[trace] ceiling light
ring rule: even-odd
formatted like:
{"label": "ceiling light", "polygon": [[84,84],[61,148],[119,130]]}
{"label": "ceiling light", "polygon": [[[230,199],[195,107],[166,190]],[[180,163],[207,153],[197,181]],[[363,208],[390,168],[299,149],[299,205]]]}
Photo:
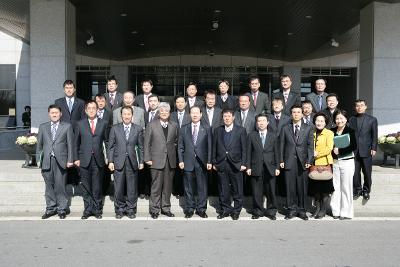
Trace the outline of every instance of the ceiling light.
{"label": "ceiling light", "polygon": [[126,17],[127,15],[127,13],[121,13],[120,16],[122,17]]}
{"label": "ceiling light", "polygon": [[292,36],[294,34],[292,32],[288,32],[287,34],[288,36]]}
{"label": "ceiling light", "polygon": [[310,19],[312,19],[312,16],[310,15],[306,15],[305,18]]}
{"label": "ceiling light", "polygon": [[221,13],[221,10],[217,9],[213,11],[215,12],[213,13]]}
{"label": "ceiling light", "polygon": [[94,44],[94,37],[92,36],[86,41],[87,45],[90,45]]}
{"label": "ceiling light", "polygon": [[138,34],[138,31],[135,30],[130,33],[134,34]]}
{"label": "ceiling light", "polygon": [[278,48],[280,46],[278,44],[274,44],[273,46],[274,48]]}
{"label": "ceiling light", "polygon": [[331,46],[334,47],[339,47],[340,43],[339,45],[339,41],[338,43],[333,37],[331,40]]}
{"label": "ceiling light", "polygon": [[144,46],[145,44],[144,43],[140,43],[140,46]]}
{"label": "ceiling light", "polygon": [[219,25],[218,21],[213,21],[212,24],[212,28],[214,29],[218,29]]}

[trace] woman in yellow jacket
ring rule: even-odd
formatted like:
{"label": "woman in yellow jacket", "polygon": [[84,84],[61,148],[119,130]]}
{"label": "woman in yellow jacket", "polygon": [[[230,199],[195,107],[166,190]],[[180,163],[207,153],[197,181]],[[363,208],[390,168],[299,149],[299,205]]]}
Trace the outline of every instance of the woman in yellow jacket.
{"label": "woman in yellow jacket", "polygon": [[[315,147],[314,152],[314,166],[325,166],[333,164],[333,159],[331,154],[334,146],[333,137],[334,139],[334,133],[331,131],[325,128],[328,119],[326,115],[322,113],[317,113],[314,117],[314,123],[315,127],[314,136],[314,143]],[[313,215],[315,219],[321,219],[326,215],[326,211],[329,204],[329,195],[334,191],[333,182],[332,178],[328,180],[316,180],[310,179],[309,184],[308,191],[310,195],[314,197],[314,202],[316,209]]]}

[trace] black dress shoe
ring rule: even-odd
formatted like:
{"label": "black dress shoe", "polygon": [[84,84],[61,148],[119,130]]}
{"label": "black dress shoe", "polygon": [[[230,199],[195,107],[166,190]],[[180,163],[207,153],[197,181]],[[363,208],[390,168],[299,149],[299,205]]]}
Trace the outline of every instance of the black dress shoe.
{"label": "black dress shoe", "polygon": [[175,215],[170,211],[166,211],[168,212],[161,211],[161,214],[166,216],[169,217],[175,217]]}
{"label": "black dress shoe", "polygon": [[218,219],[222,219],[230,216],[228,215],[230,214],[222,213],[218,215],[217,218]]}
{"label": "black dress shoe", "polygon": [[334,220],[335,219],[339,219],[341,217],[339,216],[332,216]]}
{"label": "black dress shoe", "polygon": [[102,219],[102,214],[96,214],[95,217],[97,219]]}
{"label": "black dress shoe", "polygon": [[365,200],[369,200],[370,198],[370,194],[368,192],[364,191],[363,194],[363,199]]}
{"label": "black dress shoe", "polygon": [[239,218],[239,214],[232,214],[231,216],[232,220],[238,220]]}
{"label": "black dress shoe", "polygon": [[157,219],[159,215],[158,213],[150,213],[152,219]]}
{"label": "black dress shoe", "polygon": [[185,213],[185,218],[188,219],[192,217],[193,215],[193,213]]}
{"label": "black dress shoe", "polygon": [[49,213],[44,213],[41,218],[43,219],[47,219],[57,214],[57,212],[51,212]]}
{"label": "black dress shoe", "polygon": [[197,212],[196,210],[196,213],[199,217],[204,218],[208,218],[208,216],[205,211]]}
{"label": "black dress shoe", "polygon": [[66,217],[66,213],[60,213],[59,216],[60,219],[65,219]]}
{"label": "black dress shoe", "polygon": [[269,218],[271,220],[276,220],[276,216],[274,215],[265,215],[265,217]]}
{"label": "black dress shoe", "polygon": [[308,220],[309,219],[307,215],[305,213],[302,213],[298,214],[297,218],[298,217],[303,220]]}
{"label": "black dress shoe", "polygon": [[351,218],[345,217],[340,217],[339,220],[351,220]]}
{"label": "black dress shoe", "polygon": [[137,216],[133,213],[128,213],[127,216],[129,219],[135,219],[136,217]]}
{"label": "black dress shoe", "polygon": [[261,217],[259,215],[253,214],[251,218],[251,219],[255,219],[253,220],[258,219]]}
{"label": "black dress shoe", "polygon": [[116,213],[115,218],[118,219],[122,219],[123,215],[122,213]]}
{"label": "black dress shoe", "polygon": [[88,214],[83,214],[81,218],[83,220],[84,220],[88,219],[90,215]]}
{"label": "black dress shoe", "polygon": [[289,215],[285,215],[284,219],[287,220],[289,220],[295,217],[294,216],[293,214],[287,214]]}

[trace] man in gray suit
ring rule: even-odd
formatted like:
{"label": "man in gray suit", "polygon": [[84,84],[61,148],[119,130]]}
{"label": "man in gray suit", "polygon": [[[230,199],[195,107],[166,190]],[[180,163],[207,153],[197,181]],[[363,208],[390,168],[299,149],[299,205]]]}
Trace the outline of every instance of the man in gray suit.
{"label": "man in gray suit", "polygon": [[[194,105],[190,110],[190,114],[192,122],[182,127],[179,134],[178,152],[179,164],[180,169],[184,170],[184,186],[186,207],[185,208],[185,218],[190,218],[193,216],[194,210],[196,210],[196,214],[203,218],[207,218],[206,210],[207,208],[207,170],[211,170],[212,142],[212,137],[211,128],[200,122],[202,115],[200,107]],[[195,188],[197,188],[198,200],[197,205],[195,201]]]}
{"label": "man in gray suit", "polygon": [[46,219],[58,213],[60,219],[65,219],[68,208],[68,202],[66,190],[67,174],[67,168],[73,167],[73,130],[70,123],[59,121],[62,115],[60,106],[55,105],[49,105],[48,110],[50,121],[40,125],[38,135],[37,152],[41,157],[41,170],[45,183],[45,190],[46,210],[41,219]]}
{"label": "man in gray suit", "polygon": [[326,86],[326,80],[322,78],[320,78],[315,81],[315,92],[310,93],[306,95],[306,100],[310,101],[313,107],[314,112],[316,113],[323,110],[327,108],[327,106],[326,97],[329,95],[325,92]]}
{"label": "man in gray suit", "polygon": [[250,110],[250,98],[252,98],[248,95],[242,95],[240,96],[239,97],[239,111],[236,111],[234,116],[235,120],[234,121],[236,125],[244,127],[246,129],[246,133],[249,134],[256,129],[255,126],[255,115],[256,117],[255,111]]}
{"label": "man in gray suit", "polygon": [[256,115],[257,115],[263,112],[267,114],[271,113],[270,112],[270,102],[268,94],[263,92],[259,91],[260,87],[260,80],[258,76],[251,76],[249,79],[249,86],[251,90],[251,92],[247,94],[250,96],[250,110],[255,111]]}
{"label": "man in gray suit", "polygon": [[[116,218],[121,219],[125,213],[129,219],[133,219],[136,217],[138,193],[138,170],[144,169],[143,158],[143,128],[133,123],[132,122],[133,110],[131,106],[125,106],[121,108],[121,114],[123,122],[115,125],[111,128],[108,146],[108,153],[109,169],[114,172],[114,176],[115,200],[114,204],[115,208]],[[125,198],[125,190],[127,198]]]}
{"label": "man in gray suit", "polygon": [[172,191],[173,178],[176,166],[176,151],[178,132],[178,128],[177,124],[169,120],[170,112],[170,105],[164,101],[159,104],[159,119],[154,120],[149,123],[146,128],[144,146],[144,160],[146,164],[150,166],[151,179],[151,190],[149,211],[152,218],[157,219],[161,209],[161,214],[165,215],[169,217],[174,217],[174,214],[170,211],[171,206],[170,199]]}
{"label": "man in gray suit", "polygon": [[299,105],[301,104],[301,100],[300,93],[296,91],[291,88],[292,84],[291,77],[285,74],[280,77],[281,86],[281,90],[273,95],[273,98],[280,98],[284,100],[283,103],[284,108],[283,111],[286,115],[290,116],[291,114],[291,107],[294,105]]}
{"label": "man in gray suit", "polygon": [[118,85],[118,83],[115,77],[116,76],[110,76],[107,80],[107,93],[103,93],[106,99],[107,108],[111,111],[115,110],[117,108],[122,106],[123,99],[123,95],[119,92],[117,91]]}
{"label": "man in gray suit", "polygon": [[[133,106],[133,104],[135,100],[134,93],[131,91],[125,91],[123,95],[123,105],[132,107],[133,111],[133,115],[132,120],[133,118],[133,123],[140,126],[140,127],[145,128],[144,115],[144,110],[141,108],[137,106]],[[121,106],[113,111],[113,124],[115,124],[122,123],[121,108]]]}

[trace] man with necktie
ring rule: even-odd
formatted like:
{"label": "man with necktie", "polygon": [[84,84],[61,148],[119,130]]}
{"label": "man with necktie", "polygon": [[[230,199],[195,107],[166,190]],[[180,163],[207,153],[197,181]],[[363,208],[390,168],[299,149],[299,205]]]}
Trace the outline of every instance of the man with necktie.
{"label": "man with necktie", "polygon": [[159,118],[158,105],[159,107],[160,101],[159,96],[154,94],[151,94],[148,98],[148,110],[149,111],[145,112],[144,117],[146,128],[147,126],[147,124],[154,120]]}
{"label": "man with necktie", "polygon": [[249,77],[249,86],[251,90],[248,94],[250,98],[250,110],[255,111],[255,114],[265,113],[268,114],[270,113],[270,103],[268,94],[260,91],[260,86],[261,86],[259,77],[254,75]]}
{"label": "man with necktie", "polygon": [[318,78],[315,82],[315,92],[312,92],[306,95],[306,100],[308,100],[311,102],[313,110],[317,113],[318,112],[323,110],[327,108],[326,96],[327,98],[328,94],[325,92],[326,88],[327,82],[326,80],[322,78]]}
{"label": "man with necktie", "polygon": [[123,95],[119,92],[117,91],[118,85],[117,78],[116,80],[115,76],[110,76],[107,80],[107,91],[104,95],[106,99],[107,108],[111,111],[115,110],[117,108],[122,106],[123,100]]}
{"label": "man with necktie", "polygon": [[152,80],[148,79],[146,79],[141,82],[141,86],[143,93],[143,94],[138,94],[135,100],[134,105],[140,107],[146,112],[150,111],[149,110],[149,104],[148,99],[152,94],[153,84]]}
{"label": "man with necktie", "polygon": [[187,100],[186,111],[189,113],[191,107],[194,106],[199,106],[200,108],[204,106],[204,101],[198,96],[197,95],[198,87],[197,89],[197,85],[195,82],[191,82],[186,86]]}
{"label": "man with necktie", "polygon": [[122,123],[116,124],[111,128],[108,146],[108,166],[110,170],[114,172],[114,187],[115,191],[114,195],[115,199],[114,203],[116,218],[121,219],[125,214],[128,218],[132,219],[136,218],[138,193],[138,171],[144,168],[143,143],[143,128],[133,123],[132,124],[133,109],[129,106],[125,106],[121,108]]}
{"label": "man with necktie", "polygon": [[270,130],[274,132],[277,137],[279,137],[282,127],[283,127],[291,122],[291,117],[282,112],[283,110],[283,101],[285,101],[281,98],[277,97],[272,100],[272,106],[273,112],[272,114],[268,114],[268,122],[269,120],[268,126],[268,130]]}
{"label": "man with necktie", "polygon": [[221,110],[226,109],[230,109],[235,111],[238,110],[238,98],[228,93],[229,89],[229,82],[227,79],[223,79],[218,82],[218,87],[220,94],[220,95],[216,97],[216,107],[220,108]]}
{"label": "man with necktie", "polygon": [[179,95],[175,97],[175,105],[176,111],[172,112],[170,118],[170,120],[176,122],[179,127],[180,128],[185,125],[191,122],[190,116],[186,110],[186,104],[187,106],[186,99],[182,96]]}
{"label": "man with necktie", "polygon": [[210,89],[210,90],[205,91],[205,101],[206,105],[205,106],[201,108],[202,114],[201,120],[205,123],[204,124],[212,129],[212,132],[218,127],[222,125],[222,118],[221,114],[222,110],[218,107],[216,105],[216,99],[217,95],[216,95],[215,91]]}
{"label": "man with necktie", "polygon": [[58,214],[60,219],[65,219],[69,209],[68,204],[68,199],[66,191],[67,175],[67,169],[73,166],[74,153],[73,150],[73,130],[71,124],[66,122],[61,121],[61,108],[55,104],[48,107],[48,112],[50,121],[40,125],[37,140],[37,154],[41,155],[41,172],[45,182],[45,190],[46,210],[41,219],[46,219],[57,214]]}
{"label": "man with necktie", "polygon": [[290,110],[293,105],[299,105],[301,104],[301,100],[300,93],[294,89],[293,90],[292,85],[291,77],[285,74],[280,77],[281,89],[278,93],[274,94],[273,98],[280,98],[284,100],[283,103],[283,111],[286,115],[290,116],[291,114]]}
{"label": "man with necktie", "polygon": [[246,94],[244,94],[239,96],[239,110],[235,112],[235,124],[243,127],[246,129],[246,133],[248,134],[255,130],[255,115],[256,117],[255,111],[251,110],[250,109],[250,96]]}
{"label": "man with necktie", "polygon": [[313,111],[313,107],[311,101],[307,100],[305,100],[302,102],[303,118],[303,122],[307,124],[308,125],[313,126],[313,119],[315,114]]}

